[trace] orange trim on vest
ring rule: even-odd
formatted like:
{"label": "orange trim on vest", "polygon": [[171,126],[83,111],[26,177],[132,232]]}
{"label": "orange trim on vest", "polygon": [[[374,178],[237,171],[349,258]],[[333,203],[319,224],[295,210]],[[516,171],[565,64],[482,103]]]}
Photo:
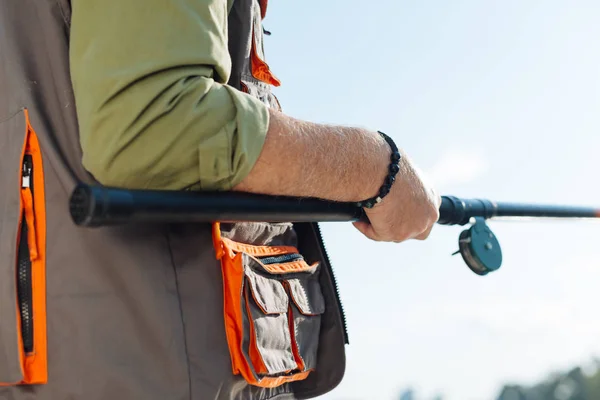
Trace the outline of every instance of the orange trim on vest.
{"label": "orange trim on vest", "polygon": [[237,375],[241,373],[244,377],[253,375],[249,365],[245,362],[245,358],[240,348],[242,343],[242,328],[241,324],[242,318],[242,313],[240,295],[239,289],[242,285],[244,277],[243,269],[241,267],[241,253],[238,258],[239,262],[232,260],[228,257],[222,258],[222,269],[224,289],[224,315],[226,335],[230,350],[233,374]]}
{"label": "orange trim on vest", "polygon": [[268,4],[268,0],[259,0],[259,4],[261,9],[261,17],[263,20],[266,16]]}
{"label": "orange trim on vest", "polygon": [[251,72],[253,77],[265,83],[270,84],[277,87],[281,85],[281,82],[274,76],[269,67],[267,63],[259,57],[256,47],[256,42],[254,28],[253,29],[252,35],[251,62]]}
{"label": "orange trim on vest", "polygon": [[28,128],[30,132],[29,149],[32,155],[36,171],[34,175],[34,186],[36,191],[33,198],[35,217],[35,234],[37,246],[37,257],[32,260],[32,285],[34,320],[34,352],[26,357],[26,369],[30,374],[27,378],[30,383],[46,383],[48,378],[47,363],[47,331],[46,278],[46,219],[45,184],[42,154],[37,136],[30,123],[29,116],[26,111]]}
{"label": "orange trim on vest", "polygon": [[[42,154],[37,136],[30,123],[28,112],[25,108],[26,132],[20,160],[24,159],[26,155],[31,155],[33,164],[33,185],[35,193],[29,188],[19,188],[21,194],[20,201],[20,215],[25,218],[28,229],[28,235],[27,239],[30,253],[31,271],[33,326],[33,352],[25,354],[23,340],[21,336],[21,312],[19,308],[18,299],[16,299],[19,354],[19,358],[23,377],[23,381],[10,384],[4,383],[0,386],[23,384],[46,384],[48,379],[47,359],[46,275],[46,222],[43,167]],[[23,179],[21,166],[19,167],[19,184]],[[17,241],[21,238],[20,226]],[[16,242],[17,249],[20,243]]]}
{"label": "orange trim on vest", "polygon": [[220,224],[219,222],[216,222],[212,224],[212,235],[214,250],[215,248],[216,256],[217,260],[220,260],[222,257],[224,252],[224,248],[223,248],[221,235]]}

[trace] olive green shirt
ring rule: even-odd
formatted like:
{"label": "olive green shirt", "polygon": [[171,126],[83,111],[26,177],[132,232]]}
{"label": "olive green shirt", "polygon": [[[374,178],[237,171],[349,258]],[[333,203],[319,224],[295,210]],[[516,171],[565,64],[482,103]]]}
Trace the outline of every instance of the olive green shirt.
{"label": "olive green shirt", "polygon": [[102,184],[132,188],[175,189],[191,187],[204,190],[227,190],[243,180],[249,173],[258,158],[265,140],[269,119],[267,106],[258,100],[225,84],[230,77],[231,61],[228,50],[227,17],[233,0],[72,0],[70,65],[79,122],[84,165]]}

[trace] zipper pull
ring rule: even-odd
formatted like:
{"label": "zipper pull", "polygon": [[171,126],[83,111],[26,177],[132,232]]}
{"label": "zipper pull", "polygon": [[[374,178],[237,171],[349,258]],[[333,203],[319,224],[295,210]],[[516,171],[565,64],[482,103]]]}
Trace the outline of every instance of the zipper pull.
{"label": "zipper pull", "polygon": [[31,176],[32,168],[33,168],[31,160],[27,157],[26,157],[23,162],[22,173],[22,188],[29,188],[31,184]]}

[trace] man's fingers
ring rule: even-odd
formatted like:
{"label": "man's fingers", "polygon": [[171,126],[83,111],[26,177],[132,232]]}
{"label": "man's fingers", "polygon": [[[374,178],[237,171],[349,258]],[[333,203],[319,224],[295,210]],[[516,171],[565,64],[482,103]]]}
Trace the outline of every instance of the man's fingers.
{"label": "man's fingers", "polygon": [[429,236],[432,230],[435,225],[431,225],[427,230],[416,237],[415,239],[420,240],[426,240]]}
{"label": "man's fingers", "polygon": [[381,241],[381,238],[377,234],[370,223],[362,221],[356,221],[358,222],[353,222],[353,224],[357,230],[358,230],[364,235],[370,239],[376,241]]}

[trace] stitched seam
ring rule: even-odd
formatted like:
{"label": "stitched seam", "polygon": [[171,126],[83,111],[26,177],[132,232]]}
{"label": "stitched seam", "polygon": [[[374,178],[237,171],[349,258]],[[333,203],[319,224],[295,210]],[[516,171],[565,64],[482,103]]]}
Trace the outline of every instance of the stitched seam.
{"label": "stitched seam", "polygon": [[192,400],[192,385],[190,365],[189,354],[187,340],[187,336],[184,317],[183,312],[183,308],[181,302],[181,296],[179,288],[179,281],[172,247],[171,242],[169,231],[167,231],[166,234],[167,241],[169,253],[173,270],[175,277],[175,281],[179,308],[183,333],[183,341],[186,357],[187,368],[188,374],[188,384],[189,400]]}
{"label": "stitched seam", "polygon": [[6,122],[7,121],[11,119],[26,109],[23,107],[22,106],[19,110],[15,111],[4,117],[0,118],[0,123]]}
{"label": "stitched seam", "polygon": [[[66,158],[64,154],[62,148],[58,155],[61,160],[67,167],[67,171],[72,179],[75,181],[80,181],[71,167],[66,161]],[[52,59],[49,54],[48,50],[50,46],[44,46],[46,58],[49,68],[53,77],[54,77],[55,73],[53,66]],[[60,4],[59,0],[55,0],[55,4],[57,5],[60,10],[63,17],[63,21],[67,24],[67,28],[70,33],[70,22],[66,17],[65,13],[62,6]],[[59,184],[63,189],[65,193],[68,193],[69,191],[62,179],[59,179]],[[63,122],[64,127],[65,125],[66,117],[64,113],[60,113],[60,116]],[[39,14],[39,11],[36,7],[36,15],[39,22],[43,21]],[[55,172],[59,170],[57,168],[53,168]],[[48,159],[48,164],[52,164]]]}

